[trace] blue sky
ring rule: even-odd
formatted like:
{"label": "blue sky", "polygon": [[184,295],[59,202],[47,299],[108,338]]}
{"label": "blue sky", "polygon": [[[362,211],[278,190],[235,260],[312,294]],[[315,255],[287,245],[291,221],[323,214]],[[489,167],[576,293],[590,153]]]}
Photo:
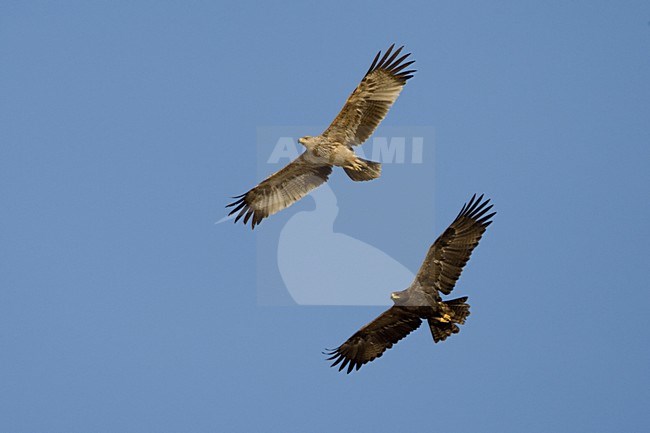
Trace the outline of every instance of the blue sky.
{"label": "blue sky", "polygon": [[[0,2],[0,385],[0,432],[360,432],[425,430],[455,432],[638,432],[647,430],[650,381],[648,265],[650,157],[650,5],[646,2],[356,2],[267,4],[202,2],[33,2]],[[432,184],[397,189],[409,170],[386,171],[380,179],[351,193],[371,209],[355,233],[416,271],[427,248],[474,191],[492,196],[498,213],[453,293],[469,296],[473,314],[459,334],[436,346],[423,328],[356,374],[345,376],[327,367],[320,350],[337,345],[381,311],[381,307],[259,306],[257,241],[276,224],[271,218],[253,232],[240,225],[216,224],[230,198],[259,182],[257,128],[281,125],[327,125],[362,75],[375,52],[394,42],[405,44],[416,60],[418,70],[381,126],[398,128],[419,125],[435,129],[435,159],[428,159]],[[360,215],[350,200],[339,202],[339,229]],[[373,226],[376,205],[395,213],[392,225]],[[348,179],[335,172],[333,187],[344,188]]]}

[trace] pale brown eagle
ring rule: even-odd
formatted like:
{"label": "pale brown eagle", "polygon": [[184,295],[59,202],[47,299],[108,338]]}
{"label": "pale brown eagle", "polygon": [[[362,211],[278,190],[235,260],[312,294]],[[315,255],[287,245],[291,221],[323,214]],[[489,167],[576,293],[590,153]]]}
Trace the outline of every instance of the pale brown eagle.
{"label": "pale brown eagle", "polygon": [[378,52],[364,77],[348,98],[343,108],[328,128],[319,136],[306,136],[297,140],[307,149],[299,157],[243,195],[235,197],[236,201],[225,207],[233,207],[229,215],[236,213],[235,223],[242,217],[245,225],[250,219],[252,229],[263,219],[289,206],[326,181],[334,166],[342,167],[350,178],[355,181],[367,181],[379,177],[381,172],[381,164],[357,157],[352,148],[366,141],[386,115],[388,111],[415,70],[404,70],[415,61],[405,61],[411,53],[400,55],[403,46],[393,52],[394,44],[382,55]]}
{"label": "pale brown eagle", "polygon": [[435,343],[442,341],[452,334],[459,332],[458,324],[463,324],[470,313],[466,297],[443,301],[440,294],[450,294],[464,267],[496,212],[488,213],[492,207],[487,199],[483,201],[483,195],[477,198],[475,194],[463,207],[453,222],[430,247],[423,263],[414,280],[408,288],[390,295],[395,305],[364,326],[339,347],[325,353],[329,360],[333,360],[332,367],[340,364],[339,371],[347,367],[347,373],[381,356],[387,350],[421,325],[422,319],[427,321]]}

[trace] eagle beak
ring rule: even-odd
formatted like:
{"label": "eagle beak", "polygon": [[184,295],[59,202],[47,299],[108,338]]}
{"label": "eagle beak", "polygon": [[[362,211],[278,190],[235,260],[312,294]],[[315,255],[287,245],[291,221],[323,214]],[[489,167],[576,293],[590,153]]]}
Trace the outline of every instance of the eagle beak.
{"label": "eagle beak", "polygon": [[395,293],[391,293],[391,299],[393,300],[395,300],[399,299],[399,295]]}

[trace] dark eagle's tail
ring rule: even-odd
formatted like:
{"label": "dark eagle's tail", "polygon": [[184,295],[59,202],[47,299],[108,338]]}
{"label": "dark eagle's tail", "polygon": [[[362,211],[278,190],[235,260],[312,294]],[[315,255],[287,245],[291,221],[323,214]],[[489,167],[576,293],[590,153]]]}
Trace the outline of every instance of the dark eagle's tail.
{"label": "dark eagle's tail", "polygon": [[453,299],[448,301],[444,301],[444,303],[450,310],[449,314],[450,318],[446,321],[430,318],[428,322],[433,338],[436,343],[444,340],[451,335],[459,332],[460,330],[457,324],[464,325],[466,318],[470,315],[469,306],[466,302],[468,298],[463,296],[462,298]]}
{"label": "dark eagle's tail", "polygon": [[350,178],[355,181],[367,181],[375,179],[379,177],[381,173],[381,163],[370,161],[357,157],[355,161],[355,167],[344,167],[345,171]]}

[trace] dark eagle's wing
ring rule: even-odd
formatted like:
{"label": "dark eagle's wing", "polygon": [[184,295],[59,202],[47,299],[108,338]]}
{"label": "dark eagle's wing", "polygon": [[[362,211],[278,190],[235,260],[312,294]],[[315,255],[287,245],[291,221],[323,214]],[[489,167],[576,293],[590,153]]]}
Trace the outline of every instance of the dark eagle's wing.
{"label": "dark eagle's wing", "polygon": [[348,98],[344,106],[333,122],[322,135],[332,141],[348,145],[359,145],[366,141],[386,115],[388,111],[399,95],[407,80],[412,77],[415,70],[404,70],[415,61],[403,62],[411,53],[398,57],[403,48],[402,46],[393,52],[394,43],[380,59],[381,50],[376,56],[366,74],[358,86]]}
{"label": "dark eagle's wing", "polygon": [[234,208],[229,212],[229,216],[238,212],[235,222],[242,218],[245,225],[250,218],[252,228],[259,224],[263,218],[267,217],[289,206],[326,181],[332,170],[331,165],[322,165],[310,163],[302,154],[288,165],[272,175],[245,194],[236,197],[236,201],[225,206]]}
{"label": "dark eagle's wing", "polygon": [[451,292],[465,265],[469,259],[473,250],[478,244],[487,227],[492,223],[491,219],[497,212],[488,213],[493,205],[487,206],[490,200],[483,201],[483,195],[477,198],[475,194],[469,202],[465,204],[453,222],[429,249],[425,259],[415,279],[425,290],[432,288],[447,295]]}
{"label": "dark eagle's wing", "polygon": [[375,319],[364,326],[339,347],[325,353],[329,360],[333,360],[332,367],[340,364],[339,372],[347,366],[347,374],[354,369],[358,370],[362,365],[379,357],[388,349],[420,326],[421,319],[415,310],[399,306],[393,306]]}

